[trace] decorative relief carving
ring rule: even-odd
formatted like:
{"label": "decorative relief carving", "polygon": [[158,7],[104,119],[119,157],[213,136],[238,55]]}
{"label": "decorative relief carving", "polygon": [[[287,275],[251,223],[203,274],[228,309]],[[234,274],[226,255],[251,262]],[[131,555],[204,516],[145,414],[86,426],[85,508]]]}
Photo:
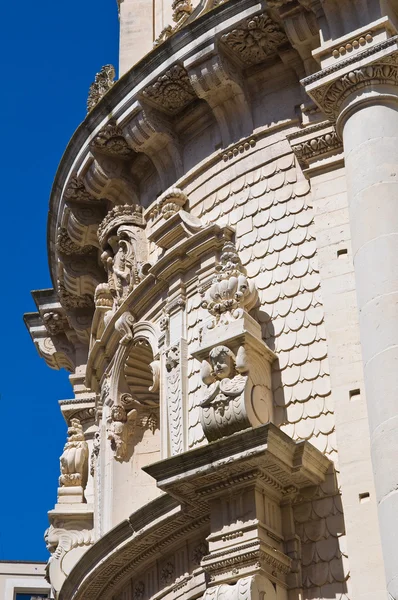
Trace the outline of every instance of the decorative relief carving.
{"label": "decorative relief carving", "polygon": [[232,159],[256,146],[256,139],[250,139],[250,140],[240,144],[236,145],[230,149],[222,155],[224,162],[226,162]]}
{"label": "decorative relief carving", "polygon": [[206,542],[202,542],[199,544],[193,549],[191,558],[192,562],[195,566],[200,566],[200,564],[204,556],[205,556],[209,553],[208,545]]}
{"label": "decorative relief carving", "polygon": [[154,205],[149,208],[145,215],[146,220],[149,228],[148,239],[154,242],[159,246],[166,249],[174,247],[177,243],[191,236],[202,228],[202,224],[200,220],[183,209],[188,202],[188,198],[184,192],[178,188],[171,188],[161,195]]}
{"label": "decorative relief carving", "polygon": [[68,431],[68,439],[65,445],[63,453],[60,458],[60,463],[61,475],[59,479],[58,500],[61,503],[66,502],[70,503],[83,502],[83,490],[87,481],[88,459],[88,446],[84,436],[82,425],[78,419],[72,417]]}
{"label": "decorative relief carving", "polygon": [[139,581],[135,584],[134,588],[133,597],[134,595],[134,600],[143,600],[145,593],[145,585],[143,581]]}
{"label": "decorative relief carving", "polygon": [[275,22],[265,13],[247,20],[244,25],[222,36],[221,40],[231,52],[239,58],[245,65],[250,65],[259,63],[276,54],[278,50],[279,46],[287,42],[287,37]]}
{"label": "decorative relief carving", "polygon": [[247,417],[244,405],[245,401],[244,394],[248,379],[248,368],[244,348],[240,346],[237,357],[226,345],[213,348],[210,353],[208,361],[203,361],[201,374],[202,380],[206,387],[201,402],[202,426],[210,442],[226,435],[230,435],[251,426]]}
{"label": "decorative relief carving", "polygon": [[165,353],[166,381],[167,389],[166,396],[166,400],[168,411],[170,434],[171,455],[181,454],[184,450],[183,437],[184,418],[183,417],[183,387],[181,368],[181,348],[177,345],[172,345]]}
{"label": "decorative relief carving", "polygon": [[112,156],[116,156],[125,159],[132,157],[134,153],[134,151],[128,144],[120,127],[114,123],[110,122],[100,131],[91,143],[90,147],[93,151],[97,151]]}
{"label": "decorative relief carving", "polygon": [[96,74],[94,82],[90,85],[88,98],[87,103],[87,112],[90,112],[102,98],[111,88],[114,84],[115,72],[113,65],[109,64],[102,67],[100,71]]}
{"label": "decorative relief carving", "polygon": [[53,588],[58,592],[75,563],[88,548],[90,546],[94,544],[94,535],[89,522],[82,521],[65,523],[56,521],[44,532],[44,538],[47,549],[51,555],[46,567],[46,578]]}
{"label": "decorative relief carving", "polygon": [[117,460],[122,460],[126,457],[128,441],[134,430],[134,426],[137,418],[137,410],[133,409],[128,411],[122,406],[118,405],[114,405],[111,409],[110,419],[108,420],[107,427],[107,438],[111,443],[111,447]]}
{"label": "decorative relief carving", "polygon": [[86,203],[94,200],[81,181],[74,176],[69,182],[67,187],[64,193],[64,199],[75,202],[84,202]]}
{"label": "decorative relief carving", "polygon": [[[343,145],[341,140],[338,136],[336,131],[333,127],[333,129],[305,140],[296,144],[292,143],[292,149],[296,156],[302,168],[308,168],[310,162],[329,153],[340,151],[341,153],[343,150]],[[303,136],[308,135],[312,132],[304,130],[299,133]],[[292,137],[287,139],[294,141],[293,135]],[[324,124],[322,129],[325,129]]]}
{"label": "decorative relief carving", "polygon": [[173,564],[169,561],[161,568],[160,576],[160,580],[163,585],[169,585],[173,581],[175,573],[175,569]]}
{"label": "decorative relief carving", "polygon": [[143,90],[143,97],[156,105],[159,110],[166,112],[172,115],[176,114],[188,105],[196,97],[186,72],[180,65],[175,65],[158,78],[156,82]]}
{"label": "decorative relief carving", "polygon": [[242,316],[244,310],[248,312],[258,303],[258,294],[253,282],[248,280],[245,272],[233,243],[229,241],[224,245],[220,259],[220,263],[216,266],[216,274],[210,287],[205,293],[202,305],[213,317],[213,322],[208,325],[208,327],[213,327],[219,324],[226,324]]}
{"label": "decorative relief carving", "polygon": [[188,201],[188,198],[182,190],[178,188],[172,188],[166,192],[151,206],[149,211],[147,214],[147,219],[154,221],[161,217],[162,217],[166,220],[179,211],[182,210]]}
{"label": "decorative relief carving", "polygon": [[86,246],[80,246],[72,241],[66,228],[61,228],[58,230],[56,243],[57,251],[66,255],[83,255],[90,254],[93,250],[93,246],[90,245]]}
{"label": "decorative relief carving", "polygon": [[[398,67],[396,64],[390,64],[387,62],[378,63],[355,69],[344,75],[329,85],[309,91],[311,96],[322,109],[330,120],[334,121],[340,113],[341,106],[346,98],[356,90],[373,85],[387,84],[394,85],[398,85]],[[394,63],[396,62],[397,58],[393,57]]]}
{"label": "decorative relief carving", "polygon": [[134,225],[143,227],[144,223],[142,213],[142,207],[138,205],[120,205],[122,206],[117,206],[110,210],[99,226],[98,229],[98,238],[102,248],[105,245],[110,235],[122,225]]}
{"label": "decorative relief carving", "polygon": [[92,451],[90,457],[90,473],[92,477],[94,476],[98,459],[100,451],[101,441],[101,437],[100,430],[97,430],[94,435]]}
{"label": "decorative relief carving", "polygon": [[276,600],[276,592],[274,587],[271,582],[263,577],[257,576],[252,576],[240,579],[233,585],[224,584],[208,588],[203,596],[203,600],[260,600],[264,598],[268,600]]}
{"label": "decorative relief carving", "polygon": [[58,294],[61,305],[67,310],[72,310],[80,308],[92,308],[94,304],[93,299],[89,294],[84,294],[80,296],[72,294],[66,290],[65,285],[59,281],[58,284]]}

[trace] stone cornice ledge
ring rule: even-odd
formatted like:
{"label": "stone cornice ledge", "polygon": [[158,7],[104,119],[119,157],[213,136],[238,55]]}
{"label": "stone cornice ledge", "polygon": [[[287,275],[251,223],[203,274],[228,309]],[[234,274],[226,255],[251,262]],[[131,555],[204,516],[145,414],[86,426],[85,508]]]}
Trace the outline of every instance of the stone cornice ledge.
{"label": "stone cornice ledge", "polygon": [[[282,493],[290,493],[291,485],[297,489],[321,483],[325,478],[331,462],[308,442],[296,442],[274,425],[269,423],[260,427],[244,431],[163,461],[151,465],[143,470],[156,479],[158,487],[172,495],[181,502],[196,503],[199,496],[212,496],[211,483],[215,483],[215,490],[225,476],[231,486],[234,465],[237,477],[244,477],[245,471],[257,468],[266,471],[272,463],[272,476],[281,487]],[[282,489],[286,480],[287,490]],[[215,472],[219,474],[215,482]]]}

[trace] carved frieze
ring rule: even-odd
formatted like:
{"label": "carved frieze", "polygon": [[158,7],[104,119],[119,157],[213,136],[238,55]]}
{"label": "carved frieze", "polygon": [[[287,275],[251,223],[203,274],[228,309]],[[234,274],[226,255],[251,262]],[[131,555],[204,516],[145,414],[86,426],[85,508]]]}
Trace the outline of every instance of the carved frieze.
{"label": "carved frieze", "polygon": [[260,63],[269,58],[276,55],[279,47],[287,42],[287,38],[285,34],[266,12],[248,20],[241,26],[222,36],[221,40],[228,50],[245,65],[252,65]]}
{"label": "carved frieze", "polygon": [[87,103],[87,112],[90,112],[102,98],[111,88],[114,84],[115,72],[113,65],[109,64],[103,66],[99,72],[95,76],[94,82],[90,85],[88,98]]}
{"label": "carved frieze", "polygon": [[342,153],[343,149],[343,145],[342,141],[338,135],[334,126],[328,123],[322,123],[312,127],[306,128],[296,133],[292,134],[287,138],[291,144],[294,153],[300,165],[303,169],[307,169],[313,163],[318,160],[331,155]]}
{"label": "carved frieze", "polygon": [[195,94],[190,82],[188,75],[184,69],[179,65],[175,65],[168,70],[142,92],[144,98],[156,106],[160,111],[175,115],[187,106],[191,102],[196,98]]}

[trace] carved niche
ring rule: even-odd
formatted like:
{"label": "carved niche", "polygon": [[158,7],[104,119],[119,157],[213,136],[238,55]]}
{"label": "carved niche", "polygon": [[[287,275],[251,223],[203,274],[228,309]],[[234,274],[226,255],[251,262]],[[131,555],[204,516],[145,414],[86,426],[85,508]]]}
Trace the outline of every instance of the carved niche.
{"label": "carved niche", "polygon": [[210,315],[202,330],[201,344],[192,353],[194,357],[202,361],[201,376],[203,384],[200,406],[202,427],[208,440],[213,441],[242,430],[272,421],[273,417],[273,402],[271,382],[271,365],[275,356],[262,340],[261,327],[248,313],[258,304],[258,295],[253,283],[249,281],[232,242],[226,242],[223,248],[219,263],[216,267],[216,273],[203,297],[202,307],[206,309]]}
{"label": "carved niche", "polygon": [[[106,413],[106,435],[115,459],[121,462],[127,460],[132,453],[131,442],[137,427],[147,428],[153,431],[158,427],[159,390],[159,364],[157,360],[153,360],[153,353],[148,340],[142,333],[146,323],[135,324],[132,314],[126,311],[115,323],[115,327],[121,336],[111,367],[109,381],[106,378],[103,384],[107,389],[103,399]],[[148,329],[152,328],[149,323]]]}
{"label": "carved niche", "polygon": [[103,250],[101,258],[108,276],[107,284],[101,284],[101,293],[96,294],[96,298],[102,305],[102,299],[111,296],[113,300],[113,309],[115,310],[122,304],[129,294],[145,275],[147,266],[147,244],[144,229],[144,224],[141,207],[137,205],[124,205],[113,208],[107,215],[98,228],[98,239]]}

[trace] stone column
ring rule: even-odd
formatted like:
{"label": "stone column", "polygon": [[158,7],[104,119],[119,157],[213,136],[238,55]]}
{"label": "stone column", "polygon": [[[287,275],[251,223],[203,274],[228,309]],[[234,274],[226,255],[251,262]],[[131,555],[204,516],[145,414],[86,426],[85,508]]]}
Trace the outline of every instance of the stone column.
{"label": "stone column", "polygon": [[385,43],[377,45],[350,65],[346,65],[331,77],[326,71],[308,79],[307,90],[323,109],[327,116],[336,119],[337,130],[343,140],[344,148],[352,244],[359,315],[361,342],[371,441],[371,452],[378,508],[379,521],[388,590],[391,598],[398,597],[398,469],[397,455],[398,446],[398,267],[396,259],[398,252],[398,61],[396,40],[392,39]]}
{"label": "stone column", "polygon": [[344,145],[352,243],[360,322],[361,341],[371,440],[371,450],[376,489],[380,525],[388,589],[393,598],[398,598],[398,463],[397,459],[398,445],[398,206],[398,88],[386,89],[381,87],[365,95],[360,91],[354,94],[345,112],[341,113],[340,122]]}

